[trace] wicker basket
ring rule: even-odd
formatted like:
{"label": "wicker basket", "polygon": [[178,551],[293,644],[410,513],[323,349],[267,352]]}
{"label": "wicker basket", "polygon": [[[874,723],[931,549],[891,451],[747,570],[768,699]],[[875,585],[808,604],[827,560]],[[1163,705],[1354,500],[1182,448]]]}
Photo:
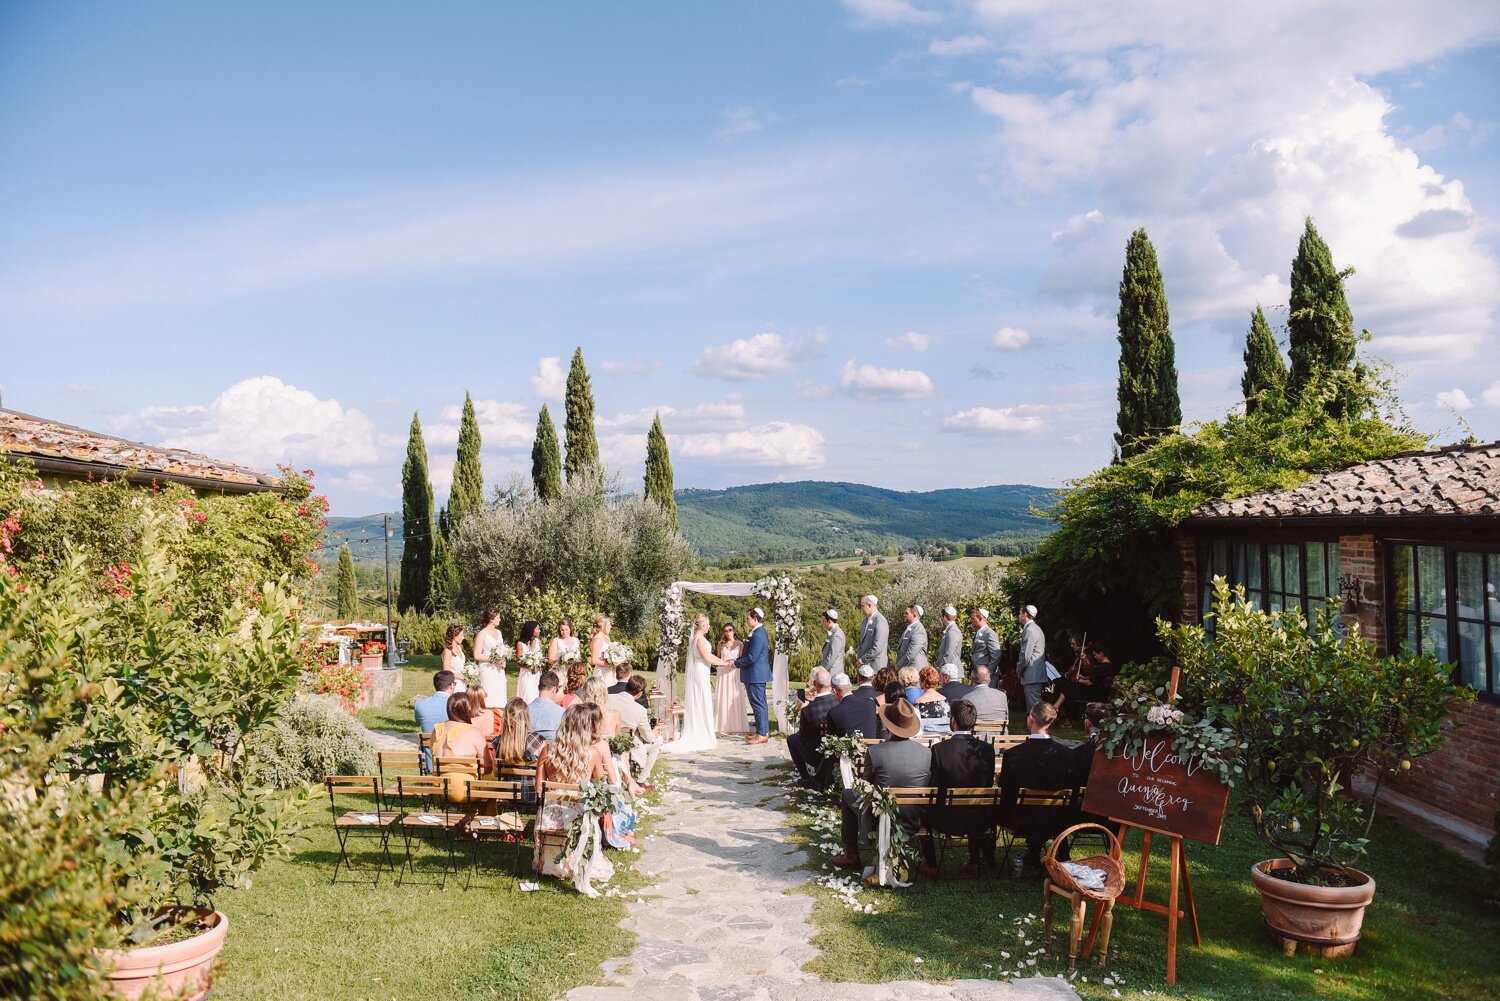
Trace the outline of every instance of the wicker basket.
{"label": "wicker basket", "polygon": [[[1054,839],[1043,859],[1043,865],[1051,881],[1065,891],[1077,893],[1088,899],[1098,901],[1113,901],[1124,890],[1126,878],[1122,864],[1116,856],[1120,850],[1119,839],[1113,831],[1100,824],[1086,823],[1075,825],[1065,830]],[[1081,887],[1055,857],[1058,847],[1068,838],[1081,831],[1090,829],[1103,832],[1113,853],[1093,855],[1082,859],[1072,860],[1074,864],[1104,871],[1105,876],[1103,890],[1092,890]]]}

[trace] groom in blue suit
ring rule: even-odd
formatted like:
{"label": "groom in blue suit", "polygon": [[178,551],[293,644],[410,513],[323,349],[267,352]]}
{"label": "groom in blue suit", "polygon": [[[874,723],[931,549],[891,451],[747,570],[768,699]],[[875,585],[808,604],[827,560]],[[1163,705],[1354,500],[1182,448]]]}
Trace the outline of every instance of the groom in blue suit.
{"label": "groom in blue suit", "polygon": [[747,697],[755,720],[756,734],[746,739],[747,743],[758,744],[768,742],[768,721],[766,685],[772,678],[768,637],[763,625],[764,612],[758,607],[750,610],[746,616],[746,624],[749,634],[740,657],[736,658],[735,665],[739,670],[739,676],[747,691]]}

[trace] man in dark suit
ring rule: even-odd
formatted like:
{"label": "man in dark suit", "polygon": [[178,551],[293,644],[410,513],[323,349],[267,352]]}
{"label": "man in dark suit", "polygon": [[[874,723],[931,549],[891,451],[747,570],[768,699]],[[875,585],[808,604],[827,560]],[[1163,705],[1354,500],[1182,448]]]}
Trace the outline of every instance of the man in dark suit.
{"label": "man in dark suit", "polygon": [[[898,695],[889,699],[883,711],[883,721],[891,736],[884,742],[868,747],[863,778],[874,785],[884,788],[925,787],[931,785],[931,753],[927,747],[911,740],[921,729],[920,719],[905,698]],[[857,868],[861,866],[860,845],[876,827],[873,815],[858,809],[856,794],[851,790],[844,790],[841,802],[841,840],[845,851],[832,861],[838,868]],[[919,839],[924,874],[935,880],[938,876],[935,848],[929,835]],[[909,834],[914,834],[924,819],[919,808],[901,808],[898,821]]]}
{"label": "man in dark suit", "polygon": [[1016,806],[1016,791],[1023,788],[1035,790],[1073,789],[1078,785],[1077,756],[1075,750],[1053,739],[1048,731],[1056,720],[1056,709],[1044,701],[1034,705],[1026,717],[1030,734],[1027,740],[1003,752],[1000,776],[1001,794],[1000,821],[1017,835],[1027,840],[1027,862],[1039,867],[1041,852],[1046,842],[1071,824],[1077,816],[1074,808]]}
{"label": "man in dark suit", "polygon": [[988,742],[976,739],[972,733],[977,714],[972,702],[958,701],[953,704],[951,715],[952,736],[931,746],[932,784],[938,787],[939,805],[929,815],[928,826],[937,833],[968,836],[969,859],[963,870],[974,877],[994,863],[996,818],[992,810],[976,807],[956,808],[942,806],[947,789],[994,787],[995,748]]}
{"label": "man in dark suit", "polygon": [[801,708],[798,730],[787,738],[788,750],[803,787],[818,788],[816,776],[824,757],[821,748],[822,739],[829,731],[829,717],[835,707],[836,702],[832,694],[828,671],[820,667],[813,670],[809,679],[809,701]]}
{"label": "man in dark suit", "polygon": [[839,737],[854,737],[872,739],[877,738],[877,706],[874,698],[859,697],[857,693],[865,689],[853,688],[847,674],[835,675],[833,683],[837,702],[828,717],[828,732]]}
{"label": "man in dark suit", "polygon": [[954,662],[940,666],[939,670],[944,682],[937,690],[948,702],[953,703],[962,699],[974,691],[973,687],[963,683],[962,678],[962,668]]}
{"label": "man in dark suit", "polygon": [[856,686],[851,693],[852,697],[866,699],[874,703],[879,695],[873,684],[873,679],[876,672],[874,668],[868,664],[858,667],[856,674]]}

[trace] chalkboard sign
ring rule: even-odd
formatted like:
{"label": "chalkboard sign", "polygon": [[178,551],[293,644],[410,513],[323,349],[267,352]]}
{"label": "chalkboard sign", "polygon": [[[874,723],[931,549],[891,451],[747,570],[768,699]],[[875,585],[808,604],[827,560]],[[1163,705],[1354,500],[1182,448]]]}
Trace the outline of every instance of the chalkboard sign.
{"label": "chalkboard sign", "polygon": [[1136,754],[1109,756],[1102,748],[1095,753],[1083,803],[1084,810],[1144,829],[1218,845],[1230,788],[1211,770],[1181,761],[1165,738],[1149,738]]}

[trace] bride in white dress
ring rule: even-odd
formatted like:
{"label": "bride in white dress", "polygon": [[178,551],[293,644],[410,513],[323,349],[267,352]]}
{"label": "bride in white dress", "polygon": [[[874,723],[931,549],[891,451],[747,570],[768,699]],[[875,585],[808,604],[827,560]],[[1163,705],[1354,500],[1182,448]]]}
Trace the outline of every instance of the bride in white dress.
{"label": "bride in white dress", "polygon": [[688,645],[686,661],[686,688],[683,700],[684,714],[683,729],[680,738],[663,746],[663,753],[693,753],[713,750],[716,746],[716,725],[713,692],[709,668],[726,666],[729,662],[714,655],[706,634],[709,628],[708,616],[699,614],[695,619],[692,636]]}

